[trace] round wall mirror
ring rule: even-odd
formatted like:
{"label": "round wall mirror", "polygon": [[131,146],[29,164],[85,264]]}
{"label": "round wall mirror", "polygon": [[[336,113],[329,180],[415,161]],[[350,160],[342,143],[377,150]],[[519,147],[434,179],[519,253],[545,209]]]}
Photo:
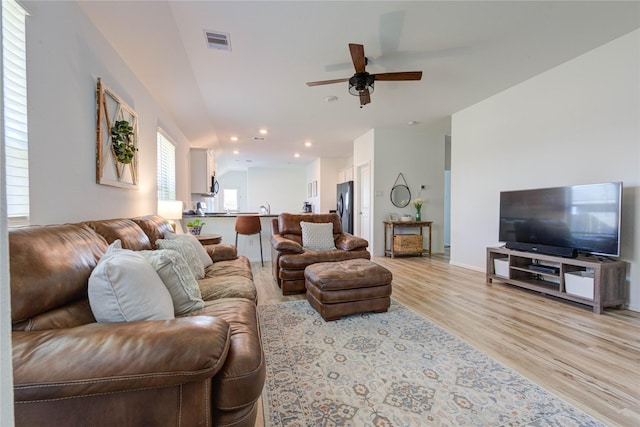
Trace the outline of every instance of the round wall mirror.
{"label": "round wall mirror", "polygon": [[390,193],[391,202],[392,202],[394,206],[401,208],[406,207],[410,202],[411,198],[411,194],[408,186],[404,185],[395,185],[392,189]]}

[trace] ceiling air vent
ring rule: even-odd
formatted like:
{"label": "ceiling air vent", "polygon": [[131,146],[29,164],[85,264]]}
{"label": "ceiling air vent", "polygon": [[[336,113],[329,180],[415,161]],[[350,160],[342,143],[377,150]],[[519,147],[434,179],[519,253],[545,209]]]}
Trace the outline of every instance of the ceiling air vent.
{"label": "ceiling air vent", "polygon": [[209,31],[205,30],[205,35],[207,43],[209,48],[211,48],[230,51],[231,49],[229,37],[229,33],[220,32],[214,31]]}

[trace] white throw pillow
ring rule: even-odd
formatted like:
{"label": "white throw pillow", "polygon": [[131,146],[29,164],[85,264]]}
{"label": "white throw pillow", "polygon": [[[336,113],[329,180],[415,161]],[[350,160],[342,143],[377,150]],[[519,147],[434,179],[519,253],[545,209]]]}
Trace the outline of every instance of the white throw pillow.
{"label": "white throw pillow", "polygon": [[171,295],[154,269],[141,254],[121,248],[120,240],[116,240],[108,249],[100,260],[90,276],[88,284],[88,293],[90,305],[95,318],[99,322],[121,322],[143,320],[165,320],[174,318],[174,310]]}
{"label": "white throw pillow", "polygon": [[327,250],[332,250],[336,248],[333,236],[333,223],[314,223],[301,221],[300,223],[302,232],[302,237],[303,247],[307,249],[320,251]]}
{"label": "white throw pillow", "polygon": [[205,269],[206,268],[214,263],[211,258],[203,246],[194,235],[190,234],[185,234],[165,233],[165,239],[172,240],[179,240],[188,241],[194,249],[201,260]]}
{"label": "white throw pillow", "polygon": [[188,240],[176,240],[160,239],[156,241],[156,243],[159,249],[170,249],[179,252],[185,259],[189,268],[194,276],[198,280],[204,278],[204,266],[200,258]]}

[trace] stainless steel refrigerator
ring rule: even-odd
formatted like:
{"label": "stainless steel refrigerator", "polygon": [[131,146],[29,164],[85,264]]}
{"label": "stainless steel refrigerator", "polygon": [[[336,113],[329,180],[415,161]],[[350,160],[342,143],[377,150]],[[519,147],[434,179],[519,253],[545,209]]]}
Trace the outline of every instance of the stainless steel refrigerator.
{"label": "stainless steel refrigerator", "polygon": [[337,184],[337,212],[341,219],[342,223],[343,231],[349,233],[353,234],[353,205],[354,201],[353,186],[353,181],[348,181],[348,182]]}

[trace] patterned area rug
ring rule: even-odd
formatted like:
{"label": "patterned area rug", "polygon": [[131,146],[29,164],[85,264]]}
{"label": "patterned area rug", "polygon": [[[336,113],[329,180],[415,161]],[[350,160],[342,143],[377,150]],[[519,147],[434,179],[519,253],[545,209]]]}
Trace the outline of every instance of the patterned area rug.
{"label": "patterned area rug", "polygon": [[388,313],[353,315],[327,324],[304,300],[257,307],[267,367],[267,379],[263,393],[266,426],[491,426],[603,426],[599,422],[462,341],[423,317],[394,301]]}

